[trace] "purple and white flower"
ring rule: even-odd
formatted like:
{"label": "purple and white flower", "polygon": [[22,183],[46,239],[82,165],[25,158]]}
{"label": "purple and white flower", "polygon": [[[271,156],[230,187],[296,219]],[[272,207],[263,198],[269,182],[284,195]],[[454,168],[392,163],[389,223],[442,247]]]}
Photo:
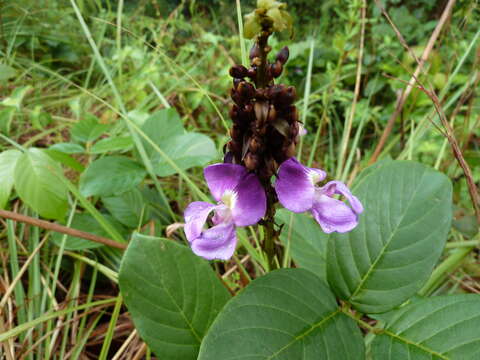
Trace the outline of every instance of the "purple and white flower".
{"label": "purple and white flower", "polygon": [[[275,184],[275,189],[279,200],[282,205],[289,210],[298,213],[306,211],[310,211],[325,233],[338,232],[342,233],[350,231],[358,225],[358,214],[363,213],[363,207],[358,198],[353,195],[345,184],[339,181],[330,181],[322,187],[315,185],[326,178],[326,174],[323,170],[305,167],[294,158],[290,158],[281,164]],[[335,194],[344,196],[348,201],[350,206],[339,200],[333,197]]]}
{"label": "purple and white flower", "polygon": [[[185,221],[185,226],[184,230],[193,252],[197,255],[209,260],[216,259],[227,260],[233,255],[237,241],[235,227],[254,225],[266,214],[266,196],[263,188],[255,174],[249,173],[245,167],[234,164],[222,163],[209,166],[204,169],[204,175],[208,186],[217,204],[197,201],[189,204],[184,213]],[[211,211],[214,213],[211,219],[213,226],[208,229],[204,228]]]}

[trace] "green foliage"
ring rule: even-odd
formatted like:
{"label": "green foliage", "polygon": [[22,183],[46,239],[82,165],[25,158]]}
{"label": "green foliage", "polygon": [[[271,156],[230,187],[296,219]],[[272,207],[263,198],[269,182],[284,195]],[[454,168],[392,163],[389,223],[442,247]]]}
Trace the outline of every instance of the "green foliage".
{"label": "green foliage", "polygon": [[244,358],[259,359],[350,359],[365,359],[364,346],[360,331],[355,325],[354,321],[345,316],[338,307],[334,296],[322,280],[305,269],[281,269],[255,280],[241,293],[228,302],[215,321],[203,342],[198,359],[203,360],[216,358],[235,359],[241,354]]}
{"label": "green foliage", "polygon": [[369,313],[385,312],[399,305],[416,293],[429,277],[433,268],[440,256],[450,228],[452,215],[451,201],[452,193],[450,180],[442,174],[423,165],[413,162],[391,161],[379,164],[358,180],[353,191],[366,207],[364,213],[360,218],[360,224],[352,231],[345,234],[333,234],[329,236],[327,268],[328,281],[337,295],[349,302],[358,310]]}
{"label": "green foliage", "polygon": [[67,189],[59,177],[63,176],[60,166],[44,152],[40,149],[32,148],[25,152],[17,159],[15,167],[13,180],[16,191],[21,199],[42,217],[60,220],[64,218],[68,209]]}
{"label": "green foliage", "polygon": [[122,294],[131,314],[136,327],[141,335],[157,355],[163,359],[196,359],[202,339],[216,316],[229,297],[228,292],[217,278],[207,262],[194,255],[189,248],[176,244],[170,240],[148,237],[136,234],[133,238],[122,262],[119,281]]}
{"label": "green foliage", "polygon": [[21,157],[22,153],[18,150],[13,149],[5,151],[0,154],[0,208],[5,208],[10,196],[14,183],[14,170],[18,159]]}

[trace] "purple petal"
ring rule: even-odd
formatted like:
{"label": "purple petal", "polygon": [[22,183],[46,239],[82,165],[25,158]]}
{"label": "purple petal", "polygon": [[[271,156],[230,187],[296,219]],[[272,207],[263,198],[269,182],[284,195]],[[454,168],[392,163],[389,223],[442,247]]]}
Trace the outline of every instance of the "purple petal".
{"label": "purple petal", "polygon": [[338,232],[342,233],[347,232],[355,228],[358,223],[358,216],[351,208],[341,201],[330,197],[326,195],[321,195],[316,197],[316,198],[311,211],[315,219],[320,225],[322,229],[325,233]]}
{"label": "purple petal", "polygon": [[236,236],[235,227],[232,222],[227,222],[225,223],[221,223],[203,232],[200,237],[194,240],[191,244],[192,251],[197,255],[209,260],[215,259],[228,260],[233,254],[235,250],[237,241]]}
{"label": "purple petal", "polygon": [[275,183],[275,189],[280,202],[284,207],[294,212],[303,212],[312,208],[315,191],[315,183],[322,180],[326,177],[326,173],[322,170],[309,168],[299,163],[296,159],[292,157],[281,164],[279,171],[278,177]]}
{"label": "purple petal", "polygon": [[235,199],[232,203],[232,215],[236,226],[247,226],[255,224],[265,215],[266,209],[266,197],[265,192],[256,175],[252,173],[246,176],[242,179],[234,190],[234,195]]}
{"label": "purple petal", "polygon": [[320,189],[322,193],[326,195],[331,197],[333,194],[337,194],[342,195],[348,200],[354,212],[358,214],[362,213],[364,209],[363,206],[357,197],[353,195],[347,186],[343,183],[339,181],[330,181],[324,186]]}
{"label": "purple petal", "polygon": [[233,190],[237,185],[240,180],[247,174],[247,170],[243,166],[235,164],[223,163],[215,164],[209,166],[204,169],[204,175],[211,193],[216,201],[220,201],[222,196],[226,190]]}
{"label": "purple petal", "polygon": [[185,223],[184,229],[187,239],[190,243],[201,235],[203,228],[204,224],[205,224],[209,214],[216,206],[210,203],[197,201],[189,204],[184,213]]}

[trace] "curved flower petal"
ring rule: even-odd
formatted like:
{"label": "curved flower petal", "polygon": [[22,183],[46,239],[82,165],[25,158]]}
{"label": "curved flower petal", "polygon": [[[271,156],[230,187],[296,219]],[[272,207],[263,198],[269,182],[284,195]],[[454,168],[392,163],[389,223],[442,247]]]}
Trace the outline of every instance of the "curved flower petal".
{"label": "curved flower petal", "polygon": [[326,173],[322,170],[309,168],[304,166],[292,157],[281,164],[276,182],[275,183],[275,189],[280,202],[287,209],[294,212],[303,212],[312,208],[315,191],[315,183],[322,180],[326,177]]}
{"label": "curved flower petal", "polygon": [[339,181],[330,181],[319,190],[324,194],[331,197],[334,194],[338,194],[344,196],[349,202],[354,212],[358,214],[362,213],[364,209],[363,206],[357,197],[353,195],[348,187],[343,183]]}
{"label": "curved flower petal", "polygon": [[237,164],[223,163],[219,163],[208,166],[204,170],[204,175],[211,193],[216,201],[220,201],[222,196],[226,190],[232,190],[236,187],[238,183],[247,173],[246,168],[242,166]]}
{"label": "curved flower petal", "polygon": [[252,173],[246,176],[242,179],[234,190],[233,195],[236,198],[232,201],[232,205],[231,209],[233,218],[236,226],[247,226],[255,224],[265,215],[266,209],[266,197],[265,192],[256,175]]}
{"label": "curved flower petal", "polygon": [[215,259],[228,260],[233,254],[235,250],[237,241],[235,229],[233,222],[229,222],[225,223],[221,223],[203,232],[200,237],[194,240],[191,244],[192,251],[197,255],[209,260]]}
{"label": "curved flower petal", "polygon": [[205,224],[209,214],[217,206],[209,203],[197,201],[189,204],[184,213],[185,223],[184,229],[187,239],[190,243],[201,235],[203,228],[204,224]]}
{"label": "curved flower petal", "polygon": [[316,198],[311,211],[315,219],[320,225],[322,229],[325,233],[338,232],[342,233],[347,232],[355,228],[358,223],[358,216],[350,207],[341,201],[330,197],[326,195],[321,195]]}

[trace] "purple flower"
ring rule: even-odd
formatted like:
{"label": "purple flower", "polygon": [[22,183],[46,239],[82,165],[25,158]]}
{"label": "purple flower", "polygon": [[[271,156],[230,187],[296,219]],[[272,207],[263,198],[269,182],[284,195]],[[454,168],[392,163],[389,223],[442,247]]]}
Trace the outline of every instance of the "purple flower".
{"label": "purple flower", "polygon": [[[247,169],[240,165],[224,163],[209,166],[205,168],[204,175],[211,193],[216,201],[216,205],[205,202],[192,202],[185,211],[185,234],[194,253],[208,260],[217,259],[226,260],[230,258],[235,250],[237,240],[235,226],[247,226],[255,224],[266,214],[266,197],[265,192],[257,177],[252,173],[248,173]],[[214,226],[205,230],[204,227],[208,217],[213,210],[214,214],[211,220]]]}
{"label": "purple flower", "polygon": [[[330,233],[335,231],[341,233],[351,231],[358,223],[358,214],[363,213],[363,207],[358,198],[353,195],[344,183],[337,181],[331,181],[321,187],[315,185],[326,178],[326,174],[323,170],[305,167],[294,158],[290,158],[281,164],[275,185],[275,189],[279,200],[283,206],[291,211],[298,213],[306,211],[310,211],[325,233]],[[348,200],[350,207],[340,200],[333,198],[335,194],[342,195]]]}

